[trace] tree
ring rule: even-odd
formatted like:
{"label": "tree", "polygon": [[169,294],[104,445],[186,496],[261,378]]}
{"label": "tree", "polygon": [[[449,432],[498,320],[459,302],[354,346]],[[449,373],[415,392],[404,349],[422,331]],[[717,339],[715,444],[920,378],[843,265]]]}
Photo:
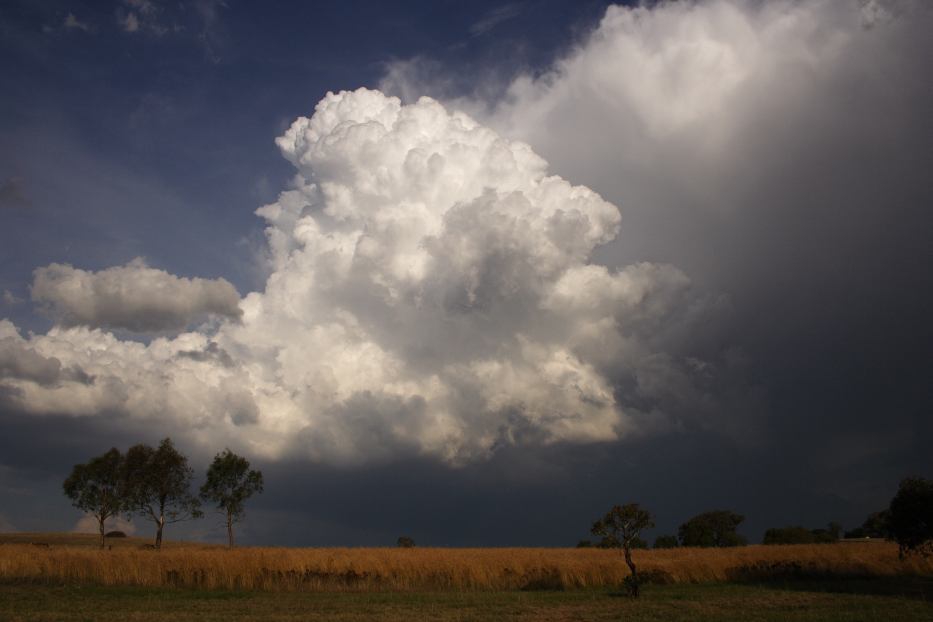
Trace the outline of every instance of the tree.
{"label": "tree", "polygon": [[105,547],[105,524],[106,520],[119,514],[125,510],[126,504],[124,481],[124,456],[114,447],[105,453],[91,459],[88,463],[75,465],[70,475],[63,483],[63,489],[66,496],[70,498],[75,507],[94,516],[98,520],[101,548]]}
{"label": "tree", "polygon": [[639,543],[644,544],[639,535],[642,530],[654,527],[653,517],[649,512],[640,508],[638,504],[634,503],[621,506],[615,506],[601,519],[596,521],[591,528],[591,533],[596,536],[600,536],[606,541],[616,542],[616,546],[622,549],[626,563],[630,569],[631,575],[626,582],[631,596],[637,598],[639,594],[639,583],[636,566],[632,560],[631,551]]}
{"label": "tree", "polygon": [[900,482],[898,491],[891,501],[886,514],[886,532],[899,544],[899,553],[902,558],[909,553],[919,553],[925,556],[933,554],[933,480],[921,478],[906,478]]}
{"label": "tree", "polygon": [[263,478],[261,472],[250,469],[249,461],[227,449],[216,455],[207,472],[207,479],[200,489],[200,497],[204,500],[215,504],[218,510],[225,514],[229,547],[234,547],[233,524],[242,520],[245,513],[244,502],[254,494],[263,492]]}
{"label": "tree", "polygon": [[164,438],[156,449],[142,443],[131,447],[127,452],[125,462],[125,476],[127,484],[127,498],[129,511],[140,515],[156,524],[155,549],[161,549],[164,525],[197,518],[202,515],[199,500],[190,492],[193,470],[188,464],[187,458],[176,450],[170,438]]}
{"label": "tree", "polygon": [[709,547],[727,547],[745,545],[747,541],[735,531],[744,520],[744,516],[727,510],[718,510],[705,513],[695,516],[679,527],[678,534],[682,546]]}
{"label": "tree", "polygon": [[397,546],[401,548],[411,548],[415,547],[415,541],[411,537],[405,536],[400,536],[397,540]]}
{"label": "tree", "polygon": [[654,544],[654,548],[657,549],[674,548],[678,547],[678,540],[676,536],[672,535],[661,535],[656,538]]}
{"label": "tree", "polygon": [[871,513],[866,519],[862,525],[862,529],[866,537],[877,538],[883,538],[887,536],[888,532],[888,510],[882,510],[880,511]]}

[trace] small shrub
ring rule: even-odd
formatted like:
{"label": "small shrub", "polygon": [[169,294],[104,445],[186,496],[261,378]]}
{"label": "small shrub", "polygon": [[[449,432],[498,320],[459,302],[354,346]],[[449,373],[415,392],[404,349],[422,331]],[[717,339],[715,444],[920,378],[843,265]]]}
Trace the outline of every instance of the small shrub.
{"label": "small shrub", "polygon": [[125,538],[128,536],[125,532],[117,530],[113,530],[106,533],[105,536],[107,538]]}
{"label": "small shrub", "polygon": [[411,548],[415,547],[415,541],[411,537],[405,536],[400,536],[397,540],[397,546],[401,548]]}

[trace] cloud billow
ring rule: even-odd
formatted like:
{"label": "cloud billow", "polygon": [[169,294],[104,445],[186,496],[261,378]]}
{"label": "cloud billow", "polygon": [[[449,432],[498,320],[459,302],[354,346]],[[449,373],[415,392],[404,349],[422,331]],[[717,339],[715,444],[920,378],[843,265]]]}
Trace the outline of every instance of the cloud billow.
{"label": "cloud billow", "polygon": [[[337,464],[382,461],[405,455],[429,456],[457,465],[483,458],[501,446],[614,440],[665,423],[670,414],[657,409],[660,379],[675,374],[687,382],[696,364],[654,337],[691,319],[679,309],[690,296],[690,281],[673,266],[642,264],[613,271],[589,261],[592,252],[618,235],[619,210],[589,189],[547,174],[547,164],[524,143],[510,140],[427,97],[410,106],[372,90],[327,94],[310,118],[299,118],[276,143],[298,172],[292,187],[256,213],[266,220],[270,273],[264,291],[247,294],[235,311],[222,282],[180,279],[135,263],[93,274],[58,264],[37,270],[32,294],[61,324],[45,335],[20,338],[18,344],[90,375],[95,382],[43,385],[21,374],[2,379],[16,394],[20,408],[29,412],[89,415],[104,411],[184,429],[195,442],[212,448],[224,443],[269,457],[295,455]],[[145,344],[123,341],[100,329],[155,330],[185,325],[199,312],[227,316],[212,333],[190,332]],[[641,404],[619,399],[619,379],[627,376]]]}
{"label": "cloud billow", "polygon": [[213,315],[235,319],[239,317],[239,296],[233,286],[224,279],[183,278],[147,266],[143,260],[138,258],[124,266],[112,267],[96,273],[75,268],[67,264],[54,264],[36,269],[31,290],[32,298],[45,313],[64,326],[87,326],[96,328],[119,329],[141,333],[180,330],[200,319]]}

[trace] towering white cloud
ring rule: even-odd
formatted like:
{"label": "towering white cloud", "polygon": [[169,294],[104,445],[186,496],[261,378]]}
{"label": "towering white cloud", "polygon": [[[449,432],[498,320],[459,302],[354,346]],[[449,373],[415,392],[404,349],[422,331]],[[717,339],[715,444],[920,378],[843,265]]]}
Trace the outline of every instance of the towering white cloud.
{"label": "towering white cloud", "polygon": [[224,279],[180,278],[163,271],[148,267],[142,259],[138,258],[126,265],[95,272],[84,271],[65,264],[53,264],[35,270],[31,289],[32,299],[49,315],[65,326],[78,325],[143,332],[154,332],[182,329],[193,322],[212,314],[234,319],[240,316],[239,297],[234,287]]}
{"label": "towering white cloud", "polygon": [[[547,173],[547,164],[524,143],[511,141],[426,97],[408,107],[378,91],[362,90],[326,95],[310,118],[301,118],[276,142],[298,171],[292,188],[256,212],[266,220],[271,272],[264,291],[251,293],[240,302],[241,318],[222,322],[213,334],[189,333],[145,344],[122,341],[96,327],[149,328],[185,324],[194,311],[232,314],[221,283],[179,280],[137,264],[92,274],[61,265],[37,270],[33,298],[49,305],[63,323],[45,335],[22,338],[7,324],[10,345],[36,354],[30,370],[4,374],[7,399],[26,412],[90,415],[104,412],[178,428],[207,447],[242,446],[267,456],[300,455],[332,462],[366,462],[406,454],[431,455],[456,464],[479,458],[505,444],[611,441],[664,419],[664,413],[623,406],[617,397],[619,374],[651,379],[650,369],[678,369],[657,333],[686,320],[681,308],[690,283],[682,273],[669,266],[638,264],[617,272],[589,262],[594,249],[617,236],[619,211],[590,190]],[[54,358],[62,368],[80,369],[92,382],[51,381],[42,361]],[[652,392],[647,379],[631,391]]]}

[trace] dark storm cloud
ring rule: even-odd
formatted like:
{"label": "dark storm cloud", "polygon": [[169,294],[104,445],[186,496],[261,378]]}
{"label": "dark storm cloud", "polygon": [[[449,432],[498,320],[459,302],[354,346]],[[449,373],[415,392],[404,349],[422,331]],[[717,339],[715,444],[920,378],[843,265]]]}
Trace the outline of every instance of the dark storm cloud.
{"label": "dark storm cloud", "polygon": [[[748,378],[762,384],[778,444],[801,435],[807,452],[837,436],[872,435],[877,428],[920,430],[931,406],[929,385],[932,299],[929,233],[933,228],[931,158],[933,83],[925,77],[923,62],[933,51],[929,36],[933,10],[917,2],[865,3],[861,6],[814,2],[787,5],[707,2],[611,12],[595,35],[540,81],[518,79],[492,121],[538,148],[558,172],[580,180],[620,204],[623,217],[620,237],[597,252],[599,260],[615,266],[642,259],[670,262],[684,270],[699,288],[727,294],[733,312],[706,349],[736,343],[754,366]],[[661,76],[680,81],[669,95]],[[710,54],[676,55],[689,47]],[[686,37],[676,27],[688,24],[694,29]]]}
{"label": "dark storm cloud", "polygon": [[[931,163],[933,87],[924,63],[932,54],[933,9],[921,2],[806,2],[790,4],[713,1],[611,9],[598,29],[541,77],[519,76],[500,102],[453,99],[508,135],[525,139],[561,174],[584,183],[621,206],[620,237],[596,251],[597,260],[616,267],[640,260],[669,262],[684,271],[698,289],[727,297],[729,313],[708,316],[701,329],[674,337],[676,353],[708,360],[719,354],[735,363],[708,388],[716,403],[687,396],[664,410],[683,413],[688,431],[703,425],[742,442],[753,434],[760,449],[778,452],[811,492],[835,490],[848,499],[885,498],[899,475],[933,471],[933,458],[922,449],[932,438],[933,285],[929,233],[933,228]],[[387,85],[403,92],[432,91],[433,83],[405,81],[403,70],[390,75]],[[619,401],[639,403],[636,381],[620,374],[615,388]],[[764,415],[765,428],[742,424]],[[788,467],[772,462],[774,474]],[[678,386],[671,377],[664,389]]]}
{"label": "dark storm cloud", "polygon": [[[693,515],[716,508],[731,508],[747,516],[740,531],[753,542],[760,542],[764,529],[781,524],[803,524],[820,527],[835,519],[850,527],[861,523],[867,513],[878,509],[874,496],[878,491],[849,498],[812,486],[814,475],[806,464],[788,463],[774,450],[752,454],[715,434],[695,433],[618,444],[524,450],[505,449],[484,463],[453,470],[430,460],[405,460],[375,468],[346,469],[287,462],[261,465],[267,481],[266,493],[255,501],[248,524],[254,542],[323,545],[332,544],[391,546],[399,535],[412,536],[420,546],[574,546],[578,540],[590,538],[589,525],[615,503],[637,501],[656,515],[657,527],[648,536],[675,533],[678,526]],[[900,476],[890,470],[873,475],[882,495],[890,495]]]}

